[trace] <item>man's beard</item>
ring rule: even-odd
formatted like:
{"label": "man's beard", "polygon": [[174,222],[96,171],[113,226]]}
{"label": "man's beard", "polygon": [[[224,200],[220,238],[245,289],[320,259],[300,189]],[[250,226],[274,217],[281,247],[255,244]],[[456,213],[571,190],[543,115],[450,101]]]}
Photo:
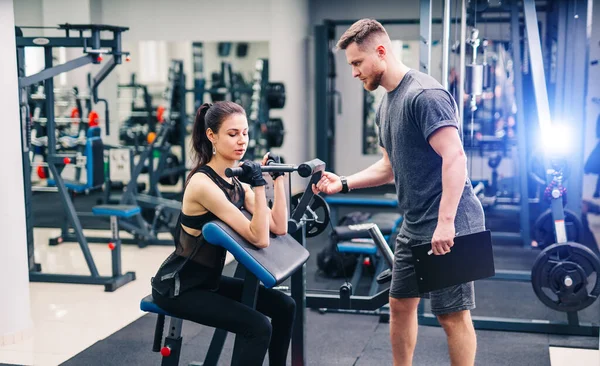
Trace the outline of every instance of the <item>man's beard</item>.
{"label": "man's beard", "polygon": [[383,72],[378,72],[374,75],[372,80],[367,80],[364,84],[364,88],[369,91],[373,91],[377,89],[380,85],[383,74]]}

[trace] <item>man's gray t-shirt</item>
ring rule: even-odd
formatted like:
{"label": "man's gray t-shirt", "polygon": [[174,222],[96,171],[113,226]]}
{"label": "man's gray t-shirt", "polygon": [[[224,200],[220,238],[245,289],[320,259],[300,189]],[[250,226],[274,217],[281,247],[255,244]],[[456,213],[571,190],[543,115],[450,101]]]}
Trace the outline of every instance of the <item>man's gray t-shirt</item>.
{"label": "man's gray t-shirt", "polygon": [[[452,96],[431,76],[411,69],[403,78],[397,88],[385,95],[379,107],[376,118],[379,129],[380,144],[387,152],[393,169],[398,197],[399,208],[404,217],[402,227],[400,232],[410,238],[427,240],[432,237],[437,225],[439,206],[442,194],[442,159],[429,144],[428,139],[438,128],[452,126],[458,130],[458,108]],[[455,228],[457,236],[484,230],[484,214],[481,204],[473,192],[470,180],[467,177],[455,218]]]}

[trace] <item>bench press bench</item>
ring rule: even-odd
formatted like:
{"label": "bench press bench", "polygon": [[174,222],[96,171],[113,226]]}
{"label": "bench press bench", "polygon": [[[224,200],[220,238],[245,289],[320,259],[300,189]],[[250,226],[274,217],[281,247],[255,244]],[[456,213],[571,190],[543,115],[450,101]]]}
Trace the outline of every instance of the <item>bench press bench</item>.
{"label": "bench press bench", "polygon": [[[269,247],[260,250],[248,242],[222,221],[216,220],[204,225],[202,232],[207,242],[213,245],[221,246],[231,253],[238,262],[236,277],[243,277],[244,281],[242,297],[242,303],[255,309],[257,295],[260,281],[267,289],[279,285],[305,264],[309,256],[309,252],[289,234],[271,238]],[[142,311],[158,314],[154,337],[153,351],[162,353],[162,366],[174,366],[179,364],[182,340],[181,334],[183,319],[175,317],[160,308],[153,302],[152,295],[148,295],[141,300],[140,307]],[[194,363],[194,365],[213,366],[217,365],[227,334],[226,330],[216,329],[206,356],[203,363]],[[242,365],[244,361],[239,359],[239,344],[236,339],[233,352],[232,365]],[[162,347],[164,323],[166,316],[170,317],[169,333],[165,339]]]}

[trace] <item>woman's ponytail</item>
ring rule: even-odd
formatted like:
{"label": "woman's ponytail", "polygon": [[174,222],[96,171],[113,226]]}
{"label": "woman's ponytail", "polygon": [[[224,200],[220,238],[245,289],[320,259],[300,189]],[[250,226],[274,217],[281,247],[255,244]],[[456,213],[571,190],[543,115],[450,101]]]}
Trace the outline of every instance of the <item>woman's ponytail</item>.
{"label": "woman's ponytail", "polygon": [[200,166],[204,165],[210,161],[212,154],[212,145],[206,134],[206,114],[212,105],[208,103],[203,103],[197,111],[193,127],[192,136],[192,149],[196,156],[196,165],[190,172],[186,180],[186,186],[191,177],[197,170]]}

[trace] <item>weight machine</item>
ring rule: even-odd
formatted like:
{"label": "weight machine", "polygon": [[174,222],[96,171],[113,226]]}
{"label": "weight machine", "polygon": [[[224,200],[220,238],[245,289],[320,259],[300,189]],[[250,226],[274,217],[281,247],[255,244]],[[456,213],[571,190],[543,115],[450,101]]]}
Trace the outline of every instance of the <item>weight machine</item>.
{"label": "weight machine", "polygon": [[[254,160],[260,158],[273,148],[282,147],[285,135],[285,131],[282,118],[270,118],[270,110],[282,109],[285,105],[286,99],[285,85],[280,82],[272,82],[269,78],[269,59],[256,59],[254,74],[250,85],[246,86],[241,84],[232,70],[231,63],[221,62],[221,72],[213,78],[209,87],[204,72],[204,45],[200,42],[193,42],[194,89],[190,91],[194,93],[196,109],[204,102],[226,100],[232,101],[244,106],[248,118],[250,139],[246,153],[245,159]],[[210,100],[207,100],[206,95],[210,96]],[[249,98],[249,105],[245,102]]]}
{"label": "weight machine", "polygon": [[[567,312],[568,323],[561,323],[544,320],[507,319],[480,317],[473,317],[475,328],[483,329],[594,336],[598,336],[598,325],[579,323],[577,312],[592,303],[600,293],[600,283],[598,279],[598,258],[584,247],[568,242],[565,236],[556,236],[556,242],[561,243],[550,247],[540,254],[532,272],[503,271],[494,279],[503,280],[532,282],[536,293],[542,302],[554,309]],[[315,78],[317,155],[327,163],[329,169],[334,170],[335,116],[336,97],[334,60],[332,51],[338,25],[351,25],[354,21],[326,21],[315,28]],[[521,9],[518,3],[503,4],[502,12],[510,12],[511,18],[484,17],[476,12],[474,18],[489,23],[496,22],[505,23],[510,19],[511,25],[515,70],[522,70],[521,56],[522,42],[520,33],[521,23],[525,25],[527,38],[525,60],[529,60],[541,129],[545,128],[550,120],[550,116],[543,76],[543,64],[535,4],[532,0],[525,0]],[[557,42],[560,62],[555,67],[556,85],[568,83],[581,99],[569,99],[576,104],[582,102],[581,94],[585,89],[575,85],[583,85],[587,61],[576,59],[577,52],[568,50],[570,44],[569,37],[573,37],[582,49],[586,47],[585,18],[586,8],[569,8],[565,5],[559,5],[557,10],[547,5],[542,11],[558,11],[559,30]],[[420,71],[428,73],[431,42],[431,24],[442,23],[446,37],[451,23],[461,22],[461,81],[459,85],[459,100],[463,100],[465,80],[483,80],[485,69],[473,62],[468,68],[465,64],[467,33],[467,1],[462,1],[461,19],[451,20],[449,11],[445,11],[443,20],[431,19],[431,1],[421,0],[421,20],[381,20],[381,24],[419,24],[421,37],[421,56]],[[548,186],[548,193],[552,198],[552,209],[540,219],[545,228],[550,221],[555,233],[566,233],[561,188],[568,165],[558,166],[543,164],[542,179]],[[528,184],[530,165],[526,154],[520,154],[521,184],[520,216],[521,232],[515,235],[530,248]],[[515,72],[516,97],[518,108],[517,123],[520,130],[526,130],[523,99],[523,82],[521,72]],[[439,326],[434,316],[425,312],[422,300],[419,309],[419,324]],[[570,183],[580,184],[582,157],[572,166]],[[527,152],[526,134],[520,132],[518,144]],[[330,304],[321,304],[325,307],[333,307],[340,302],[334,295]],[[546,112],[540,110],[540,100],[546,98]],[[575,201],[573,215],[577,216],[580,203]],[[559,98],[573,98],[571,93],[563,92]],[[581,196],[579,187],[573,195],[576,200]],[[561,99],[560,107],[566,111],[566,103]],[[470,37],[472,44],[477,44],[476,37]],[[571,68],[567,69],[566,59],[570,62]],[[449,1],[445,1],[445,8],[449,8]],[[545,176],[549,168],[553,174]],[[554,295],[548,294],[546,290],[554,291]],[[463,104],[459,103],[462,115]],[[311,295],[306,295],[308,304]],[[585,118],[574,118],[575,122]],[[444,46],[446,54],[449,48]]]}
{"label": "weight machine", "polygon": [[[100,277],[69,193],[69,186],[60,175],[66,165],[84,160],[87,165],[95,157],[100,157],[100,161],[92,162],[101,166],[99,174],[103,174],[103,147],[100,138],[95,138],[90,148],[91,154],[84,159],[75,153],[57,153],[55,131],[56,122],[54,112],[54,88],[53,77],[80,67],[91,64],[101,64],[102,56],[106,54],[113,56],[90,82],[91,95],[94,103],[105,102],[105,124],[106,134],[110,134],[109,125],[108,105],[106,101],[98,97],[97,87],[107,76],[129,54],[121,50],[121,34],[129,28],[105,25],[87,25],[61,24],[56,29],[65,31],[65,37],[24,37],[21,29],[42,27],[16,27],[17,62],[18,68],[22,133],[24,187],[27,227],[27,239],[30,282],[47,282],[93,284],[100,284],[105,286],[106,291],[114,291],[119,287],[135,279],[135,273],[129,272],[122,274],[121,269],[120,244],[117,237],[116,246],[112,246],[112,275]],[[33,223],[31,204],[32,196],[30,150],[31,117],[29,109],[27,87],[40,83],[44,84],[46,126],[48,142],[47,166],[58,189],[59,197],[73,230],[74,240],[79,244],[91,275],[50,274],[42,272],[41,266],[35,262],[34,254]],[[25,47],[44,47],[45,69],[33,75],[25,76]],[[83,48],[83,56],[59,65],[53,65],[53,49],[57,47]],[[112,39],[101,39],[101,32],[111,32]],[[94,182],[103,181],[103,177],[96,176]],[[116,229],[116,221],[110,226]],[[80,33],[74,37],[72,33]]]}
{"label": "weight machine", "polygon": [[[597,274],[600,269],[600,261],[595,254],[583,245],[568,242],[563,203],[564,193],[563,184],[568,165],[564,164],[565,160],[555,156],[544,156],[542,163],[542,177],[538,178],[547,184],[546,197],[551,203],[551,215],[556,235],[556,244],[550,246],[540,253],[531,272],[507,271],[494,279],[502,280],[531,282],[535,293],[544,304],[555,310],[567,312],[568,323],[553,322],[542,320],[508,319],[477,317],[472,317],[476,329],[504,330],[590,336],[598,336],[598,325],[579,323],[577,312],[591,305],[600,293],[600,281]],[[521,70],[521,52],[520,19],[519,12],[523,10],[523,18],[528,48],[524,51],[529,57],[539,124],[542,132],[552,129],[544,70],[535,3],[533,0],[524,0],[522,10],[516,2],[509,3],[511,14],[511,27],[514,69]],[[520,72],[515,72],[515,89],[517,94],[519,139],[518,143],[521,150],[519,163],[521,171],[520,177],[521,195],[520,205],[521,235],[525,246],[530,246],[529,227],[529,203],[528,182],[530,165],[527,158],[527,144],[525,131],[531,127],[525,124],[523,97],[523,80]],[[476,82],[474,86],[466,88],[471,98],[470,108],[473,112],[475,98],[478,93],[478,83],[483,82],[482,65],[476,65],[476,51],[474,51],[473,63],[467,67],[461,68],[467,82]],[[433,314],[425,314],[422,301],[419,310],[419,324],[438,325]],[[466,33],[466,25],[461,33],[461,50],[463,53]],[[561,8],[560,19],[567,19],[566,8]],[[465,1],[462,1],[463,9],[463,24],[466,24],[466,16]],[[472,36],[469,41],[474,47],[479,44]],[[569,36],[577,37],[576,27]],[[546,215],[544,220],[548,221],[550,216]],[[462,90],[458,97],[462,100]],[[584,9],[577,9],[584,13]]]}

